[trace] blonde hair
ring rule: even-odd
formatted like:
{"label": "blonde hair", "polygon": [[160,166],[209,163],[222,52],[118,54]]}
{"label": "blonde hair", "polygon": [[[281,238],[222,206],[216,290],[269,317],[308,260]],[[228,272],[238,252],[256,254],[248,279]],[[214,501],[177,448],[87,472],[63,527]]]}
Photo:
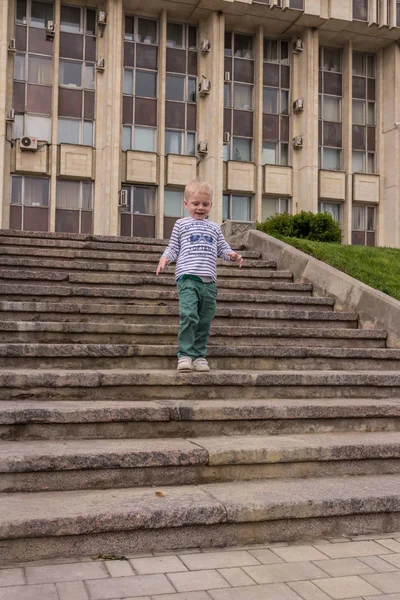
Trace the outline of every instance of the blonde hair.
{"label": "blonde hair", "polygon": [[187,184],[185,188],[184,195],[185,200],[189,200],[193,194],[197,193],[209,196],[212,202],[213,196],[213,190],[210,184],[200,178],[196,178],[191,181]]}

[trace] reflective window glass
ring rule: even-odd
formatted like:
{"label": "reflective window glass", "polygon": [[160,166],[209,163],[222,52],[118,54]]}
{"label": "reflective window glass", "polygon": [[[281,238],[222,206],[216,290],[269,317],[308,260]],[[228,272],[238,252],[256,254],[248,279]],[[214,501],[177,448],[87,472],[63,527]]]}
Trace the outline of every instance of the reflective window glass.
{"label": "reflective window glass", "polygon": [[42,117],[31,115],[25,115],[25,135],[31,137],[35,137],[41,141],[51,141],[51,117]]}
{"label": "reflective window glass", "polygon": [[140,127],[136,126],[134,129],[134,150],[154,152],[155,150],[155,129],[144,127]]}
{"label": "reflective window glass", "polygon": [[244,138],[233,138],[232,143],[232,159],[235,161],[245,161],[250,162],[252,159],[252,140]]}
{"label": "reflective window glass", "polygon": [[58,143],[80,144],[81,121],[77,120],[69,119],[64,119],[58,118]]}
{"label": "reflective window glass", "polygon": [[53,77],[52,76],[52,71],[53,63],[51,58],[46,58],[38,56],[32,55],[28,55],[28,82],[45,85],[51,85]]}
{"label": "reflective window glass", "polygon": [[176,217],[180,218],[183,213],[183,191],[179,190],[167,190],[167,188],[164,192],[164,215],[168,217]]}
{"label": "reflective window glass", "polygon": [[234,109],[252,110],[252,86],[250,86],[239,84],[234,84]]}
{"label": "reflective window glass", "polygon": [[156,73],[147,71],[142,71],[136,70],[136,74],[135,89],[136,96],[152,98],[155,98],[157,94],[156,88],[157,84],[157,77]]}
{"label": "reflective window glass", "polygon": [[142,43],[149,44],[157,44],[157,25],[156,21],[146,19],[138,18],[138,34],[137,41]]}
{"label": "reflective window glass", "polygon": [[181,76],[171,75],[166,75],[166,99],[176,101],[184,101],[185,97],[184,89],[185,87],[185,78]]}
{"label": "reflective window glass", "polygon": [[275,114],[279,113],[278,112],[278,90],[274,88],[269,88],[263,87],[263,113]]}
{"label": "reflective window glass", "polygon": [[82,31],[81,14],[81,8],[77,7],[62,5],[61,8],[61,17],[60,30],[66,32],[79,33]]}
{"label": "reflective window glass", "polygon": [[60,85],[63,85],[73,87],[82,87],[82,63],[69,61],[65,60],[59,60],[59,73]]}
{"label": "reflective window glass", "polygon": [[[182,154],[183,148],[182,149],[183,134],[182,132],[166,130],[165,135],[165,155],[172,154]],[[169,216],[175,216],[173,215],[166,215]]]}
{"label": "reflective window glass", "polygon": [[278,148],[278,144],[270,142],[263,142],[262,149],[262,159],[263,165],[268,164],[277,164],[278,160],[277,152]]}
{"label": "reflective window glass", "polygon": [[175,47],[180,48],[184,47],[184,29],[183,25],[174,23],[167,23],[167,47]]}

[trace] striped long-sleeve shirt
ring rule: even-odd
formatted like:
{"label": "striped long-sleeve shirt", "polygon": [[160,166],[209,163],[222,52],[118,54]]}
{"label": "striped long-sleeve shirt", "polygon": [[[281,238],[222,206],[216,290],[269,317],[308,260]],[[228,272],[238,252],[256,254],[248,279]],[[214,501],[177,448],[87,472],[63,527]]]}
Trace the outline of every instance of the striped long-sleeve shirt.
{"label": "striped long-sleeve shirt", "polygon": [[217,257],[221,257],[225,260],[230,260],[229,254],[233,251],[226,241],[218,224],[209,220],[187,217],[178,220],[175,224],[170,239],[169,244],[164,252],[163,257],[168,258],[170,262],[176,262],[175,278],[177,281],[182,274],[189,274],[197,276],[206,281],[217,281],[216,267]]}

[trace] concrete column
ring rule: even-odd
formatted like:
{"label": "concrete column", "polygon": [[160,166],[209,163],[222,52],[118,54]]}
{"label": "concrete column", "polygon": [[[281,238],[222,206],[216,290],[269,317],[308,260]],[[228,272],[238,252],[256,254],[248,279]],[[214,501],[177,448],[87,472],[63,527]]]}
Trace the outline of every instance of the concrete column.
{"label": "concrete column", "polygon": [[158,122],[157,137],[158,169],[158,196],[156,226],[156,238],[163,238],[164,224],[164,200],[165,178],[165,112],[166,90],[166,41],[167,19],[167,11],[163,10],[160,16],[159,25],[158,86]]}
{"label": "concrete column", "polygon": [[255,41],[255,78],[254,101],[254,159],[256,167],[256,171],[255,194],[253,212],[253,220],[261,222],[262,218],[263,171],[262,156],[262,133],[263,111],[263,41],[264,33],[263,26],[259,26],[257,30]]}
{"label": "concrete column", "polygon": [[3,0],[0,4],[0,120],[2,124],[0,128],[0,228],[8,228],[8,217],[6,222],[8,216],[9,198],[9,178],[10,144],[6,140],[7,133],[11,138],[11,126],[5,124],[5,115],[8,100],[7,87],[8,76],[11,72],[12,58],[8,56],[7,47],[8,46],[9,8],[13,8],[13,4]]}
{"label": "concrete column", "polygon": [[383,90],[381,104],[381,121],[384,158],[384,172],[380,172],[384,179],[384,188],[379,209],[379,222],[380,244],[393,247],[400,247],[400,170],[398,166],[400,162],[400,127],[394,124],[400,121],[400,47],[395,43],[383,50],[383,79],[382,86]]}
{"label": "concrete column", "polygon": [[198,129],[199,135],[198,139],[207,140],[208,144],[208,152],[204,159],[199,164],[199,176],[207,181],[213,186],[214,194],[213,207],[209,217],[218,223],[222,222],[223,171],[223,121],[224,99],[224,15],[213,12],[208,18],[200,23],[200,39],[209,39],[212,48],[208,54],[200,54],[199,69],[199,77],[204,76],[211,81],[211,91],[209,97],[198,99]]}
{"label": "concrete column", "polygon": [[380,201],[377,210],[377,223],[376,234],[377,238],[376,243],[381,246],[385,245],[386,236],[384,226],[385,220],[382,216],[385,206],[385,174],[386,169],[385,154],[385,137],[383,133],[383,111],[385,91],[384,66],[384,50],[382,49],[376,55],[376,144],[376,173],[380,175],[379,184],[379,197]]}
{"label": "concrete column", "polygon": [[317,212],[318,206],[318,77],[319,43],[318,31],[307,29],[303,35],[304,51],[298,54],[293,54],[292,69],[292,101],[300,97],[304,99],[304,112],[292,116],[292,129],[293,137],[299,135],[303,136],[303,148],[298,150],[292,149],[293,179],[293,214],[302,210]]}
{"label": "concrete column", "polygon": [[119,220],[118,193],[121,187],[120,172],[122,125],[122,92],[123,62],[122,58],[123,46],[124,17],[123,0],[106,0],[107,24],[104,30],[103,37],[97,36],[97,56],[105,57],[105,73],[97,73],[96,80],[96,149],[94,199],[94,221],[93,230],[99,235],[119,235]]}
{"label": "concrete column", "polygon": [[61,0],[55,0],[54,5],[54,20],[57,25],[54,39],[53,40],[53,78],[52,101],[52,123],[51,144],[49,148],[50,162],[50,199],[49,222],[49,231],[55,231],[56,211],[56,190],[58,162],[58,102],[59,96],[58,92],[59,76],[59,59],[60,37],[60,22]]}
{"label": "concrete column", "polygon": [[352,216],[353,177],[352,170],[352,75],[353,53],[353,45],[350,40],[346,45],[343,51],[343,89],[342,112],[342,133],[343,155],[343,169],[345,172],[346,181],[345,188],[345,200],[343,208],[343,222],[342,231],[344,244],[351,244]]}

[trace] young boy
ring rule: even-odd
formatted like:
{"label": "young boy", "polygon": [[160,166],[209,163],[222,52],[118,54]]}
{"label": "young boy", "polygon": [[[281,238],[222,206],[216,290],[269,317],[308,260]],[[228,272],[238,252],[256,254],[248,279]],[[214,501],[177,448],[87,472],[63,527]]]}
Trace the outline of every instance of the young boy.
{"label": "young boy", "polygon": [[238,262],[240,268],[243,261],[242,256],[234,252],[224,238],[220,228],[217,224],[206,219],[211,210],[213,190],[209,184],[199,179],[195,179],[187,184],[184,195],[184,205],[190,216],[180,219],[175,223],[168,246],[160,259],[156,272],[156,276],[170,263],[176,261],[175,278],[177,282],[180,310],[180,319],[178,339],[178,365],[177,370],[181,372],[210,370],[206,358],[207,344],[211,322],[215,314],[217,291],[216,282],[217,276],[216,271],[217,257],[221,257],[225,260]]}

